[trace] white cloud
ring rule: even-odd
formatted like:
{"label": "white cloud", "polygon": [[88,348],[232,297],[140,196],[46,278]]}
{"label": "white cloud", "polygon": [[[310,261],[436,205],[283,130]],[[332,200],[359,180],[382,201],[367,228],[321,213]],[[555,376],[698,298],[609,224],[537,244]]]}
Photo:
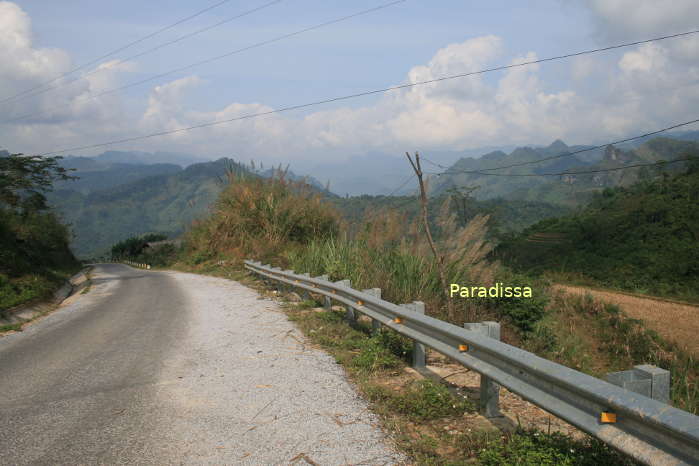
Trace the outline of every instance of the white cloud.
{"label": "white cloud", "polygon": [[[401,155],[405,150],[464,149],[487,145],[544,144],[558,138],[571,142],[592,142],[656,128],[666,124],[692,118],[699,99],[699,73],[693,41],[647,44],[622,52],[610,67],[609,60],[615,55],[581,57],[568,63],[572,82],[554,87],[542,79],[538,65],[515,68],[485,78],[478,75],[392,91],[363,107],[326,109],[318,107],[304,117],[288,113],[268,115],[132,143],[133,149],[186,151],[209,156],[233,155],[244,159],[270,160],[319,159],[375,150],[391,151]],[[29,120],[26,124],[0,127],[1,140],[24,150],[41,151],[198,125],[272,110],[268,103],[223,103],[215,111],[201,111],[186,105],[188,93],[203,82],[193,75],[154,87],[138,115],[125,114],[116,95],[87,102],[79,96],[118,85],[123,74],[134,70],[133,65],[110,62],[99,65],[100,71],[45,98],[23,104],[36,110],[54,108],[57,101],[69,103],[61,111],[49,112],[50,119]],[[0,37],[0,60],[18,65],[0,70],[0,89],[8,95],[51,78],[72,65],[67,54],[58,50],[35,49],[32,45],[30,19],[13,3],[0,2],[0,27],[5,26],[8,32]],[[622,34],[645,37],[654,32],[682,30],[698,2],[679,2],[672,15],[652,2],[603,1],[582,0],[594,16],[601,35]],[[403,83],[413,83],[505,64],[503,39],[488,34],[439,48],[428,62],[407,70]],[[510,63],[534,60],[538,56],[531,51]]]}
{"label": "white cloud", "polygon": [[[8,98],[34,88],[39,88],[18,99],[11,99],[2,104],[2,120],[9,120],[25,116],[18,121],[0,124],[0,136],[3,146],[19,151],[41,151],[99,136],[111,137],[129,130],[124,124],[120,100],[115,96],[106,96],[92,100],[85,98],[117,84],[119,74],[133,70],[133,64],[110,62],[100,64],[86,77],[61,78],[48,84],[57,88],[48,92],[41,92],[46,83],[75,67],[67,53],[57,49],[35,47],[33,43],[31,19],[16,3],[0,1],[0,61],[0,99]],[[47,149],[47,141],[51,141],[51,146]]]}
{"label": "white cloud", "polygon": [[631,35],[637,35],[639,39],[649,35],[664,35],[684,32],[697,28],[696,20],[699,15],[699,3],[695,0],[582,0],[585,5],[590,9],[602,33],[606,36],[617,39]]}

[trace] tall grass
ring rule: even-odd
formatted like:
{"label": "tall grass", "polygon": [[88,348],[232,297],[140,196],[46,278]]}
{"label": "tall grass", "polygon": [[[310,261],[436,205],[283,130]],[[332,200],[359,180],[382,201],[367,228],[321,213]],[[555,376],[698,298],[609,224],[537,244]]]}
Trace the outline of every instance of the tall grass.
{"label": "tall grass", "polygon": [[315,239],[337,236],[339,225],[339,215],[333,208],[322,202],[321,197],[302,183],[293,183],[286,180],[284,171],[272,179],[247,176],[230,172],[227,178],[227,185],[219,197],[209,218],[195,223],[186,236],[187,255],[196,263],[212,258],[216,255],[241,260],[247,257],[269,260],[281,258],[283,252],[296,245],[306,244]]}
{"label": "tall grass", "polygon": [[439,279],[433,261],[420,256],[413,255],[399,247],[385,248],[380,249],[371,246],[367,239],[348,239],[328,238],[330,239],[312,241],[307,247],[289,251],[286,255],[290,266],[295,270],[310,273],[314,275],[328,274],[331,280],[349,279],[354,288],[381,288],[383,298],[393,302],[410,302],[440,293]]}
{"label": "tall grass", "polygon": [[695,414],[699,414],[699,363],[694,356],[673,343],[663,339],[655,332],[644,327],[642,321],[625,316],[617,306],[593,299],[590,295],[578,296],[559,294],[554,299],[551,314],[538,324],[525,343],[528,349],[572,367],[602,378],[608,372],[632,369],[634,365],[649,364],[671,371],[671,399],[674,406]]}
{"label": "tall grass", "polygon": [[[560,352],[560,328],[545,328],[541,323],[560,320],[562,314],[569,311],[588,318],[610,362],[614,361],[614,370],[626,369],[635,364],[648,363],[669,369],[673,375],[673,398],[677,406],[696,413],[699,405],[699,390],[696,382],[699,371],[696,361],[671,344],[664,342],[637,322],[624,317],[616,308],[585,301],[556,300],[550,305],[547,283],[532,280],[526,275],[515,274],[486,259],[493,246],[487,240],[487,216],[475,216],[464,226],[458,226],[448,204],[444,204],[435,221],[438,245],[445,262],[448,282],[471,286],[489,286],[497,281],[512,285],[530,285],[534,290],[534,298],[464,299],[450,298],[442,287],[435,258],[426,242],[420,225],[395,212],[374,212],[359,224],[343,225],[338,213],[322,201],[321,197],[302,184],[288,182],[282,174],[271,180],[229,174],[228,182],[209,218],[196,224],[186,238],[186,256],[190,262],[196,263],[218,258],[238,260],[250,257],[315,275],[328,274],[332,280],[349,279],[355,289],[381,287],[383,298],[395,303],[406,303],[418,300],[425,302],[428,314],[448,321],[447,300],[456,301],[452,323],[498,320],[504,324],[504,340],[516,344],[530,340],[530,349],[546,357],[568,358],[562,363],[584,365],[588,362],[575,360],[577,351]],[[578,338],[579,347],[584,350],[592,343]]]}
{"label": "tall grass", "polygon": [[[355,288],[381,288],[383,298],[396,303],[406,303],[418,300],[426,302],[428,314],[459,324],[468,321],[484,320],[497,314],[495,307],[483,299],[468,299],[456,300],[448,296],[448,290],[442,288],[437,260],[432,253],[418,223],[409,221],[403,216],[389,211],[373,213],[360,226],[352,225],[352,236],[346,231],[342,236],[315,240],[305,247],[289,250],[285,255],[288,263],[294,270],[315,275],[328,274],[332,280],[349,279]],[[486,238],[488,217],[476,216],[465,227],[458,227],[454,218],[446,202],[437,218],[439,236],[438,245],[444,260],[447,280],[451,283],[478,286],[490,286],[502,271],[498,264],[487,261],[486,257],[492,248]],[[450,298],[454,314],[450,317],[447,311]]]}

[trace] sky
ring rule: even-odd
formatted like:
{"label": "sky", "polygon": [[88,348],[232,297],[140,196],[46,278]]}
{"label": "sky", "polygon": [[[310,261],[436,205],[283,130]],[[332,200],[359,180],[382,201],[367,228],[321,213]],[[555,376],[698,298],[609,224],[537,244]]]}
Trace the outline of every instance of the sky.
{"label": "sky", "polygon": [[[97,94],[322,23],[385,4],[390,0],[321,1],[317,0],[231,0],[205,13],[50,84],[57,87],[38,95],[0,102],[0,146],[13,152],[45,153],[187,127],[360,92],[696,29],[699,7],[697,0],[531,0],[431,1],[407,0],[373,12],[237,53],[95,98]],[[547,144],[558,138],[570,143],[599,143],[699,118],[699,34],[612,51],[437,83],[100,148],[68,151],[75,155],[91,155],[107,150],[175,151],[215,158],[223,156],[274,163],[337,162],[352,156],[378,152],[400,157],[406,151],[459,151],[481,147]],[[39,85],[220,1],[163,0],[110,2],[25,0],[0,2],[0,101]],[[197,30],[262,6],[260,10],[135,59],[130,57]]]}

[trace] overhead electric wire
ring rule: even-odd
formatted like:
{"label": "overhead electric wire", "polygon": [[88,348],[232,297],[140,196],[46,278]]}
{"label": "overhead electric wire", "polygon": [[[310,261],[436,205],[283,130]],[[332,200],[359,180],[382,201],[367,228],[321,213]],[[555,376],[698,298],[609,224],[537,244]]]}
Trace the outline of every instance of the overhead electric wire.
{"label": "overhead electric wire", "polygon": [[91,61],[85,63],[75,68],[39,85],[21,92],[15,95],[0,100],[0,104],[13,100],[33,91],[43,87],[71,74],[101,61],[113,55],[129,48],[177,26],[181,24],[197,17],[222,5],[232,0],[222,0],[189,16],[183,18],[156,31],[138,39],[116,49]]}
{"label": "overhead electric wire", "polygon": [[[406,1],[408,0],[395,0],[375,7],[308,27],[299,30],[228,52],[224,54],[213,57],[193,63],[174,69],[134,82],[118,87],[106,90],[94,95],[90,95],[77,99],[81,102],[89,101],[97,98],[143,84],[169,75],[214,62],[242,52],[257,48],[324,27],[377,11]],[[3,121],[3,123],[9,123],[45,113],[45,110]],[[64,105],[55,108],[63,108],[75,104],[74,100]]]}
{"label": "overhead electric wire", "polygon": [[423,160],[429,163],[434,166],[445,169],[447,168],[449,168],[442,165],[432,161],[423,155],[420,155],[421,160]]}
{"label": "overhead electric wire", "polygon": [[[42,153],[41,155],[53,155],[73,151],[97,148],[111,145],[140,140],[203,128],[248,119],[305,108],[309,107],[367,96],[439,82],[498,71],[540,63],[606,51],[656,41],[696,34],[699,30],[687,32],[600,48],[587,50],[573,53],[507,65],[476,71],[447,76],[368,91],[301,104],[290,106],[268,111],[249,114],[229,119],[214,121],[197,125],[170,130],[166,130],[154,133],[115,140],[107,142],[75,147]],[[394,2],[383,6],[384,7],[399,2]]]}
{"label": "overhead electric wire", "polygon": [[635,164],[603,169],[597,169],[581,171],[576,171],[572,172],[568,171],[551,173],[535,173],[513,174],[486,172],[475,172],[474,174],[489,176],[512,177],[528,177],[551,176],[577,175],[584,174],[590,174],[617,171],[632,168],[636,168],[650,166],[658,166],[681,162],[693,160],[697,160],[697,157],[685,157],[687,158],[676,159],[668,161],[662,161],[647,163]]}
{"label": "overhead electric wire", "polygon": [[567,152],[560,154],[535,160],[515,163],[507,165],[473,170],[452,170],[445,167],[437,164],[440,168],[447,168],[445,172],[433,173],[438,175],[461,174],[484,174],[483,172],[505,169],[528,165],[556,159],[575,155],[603,148],[612,145],[616,145],[651,136],[699,122],[699,118],[693,120],[676,124],[662,129],[623,139],[578,150],[571,152]]}
{"label": "overhead electric wire", "polygon": [[[235,20],[246,16],[279,3],[284,0],[275,0],[255,8],[247,10],[232,17],[227,18],[211,25],[183,35],[175,39],[160,44],[144,51],[116,61],[110,65],[115,66],[141,57],[161,49],[167,46],[172,45],[181,41],[211,30]],[[21,98],[28,98],[40,95],[62,87],[65,85],[69,85],[80,81],[76,78],[75,80],[65,83],[60,83],[45,88],[24,96]],[[29,114],[4,121],[3,123],[16,121],[33,116],[42,112]],[[82,75],[82,79],[104,70],[103,68],[97,68]]]}
{"label": "overhead electric wire", "polygon": [[388,194],[384,195],[384,196],[388,197],[392,196],[398,192],[401,189],[409,182],[415,177],[415,174],[410,174],[409,177],[404,180],[398,187],[393,190]]}

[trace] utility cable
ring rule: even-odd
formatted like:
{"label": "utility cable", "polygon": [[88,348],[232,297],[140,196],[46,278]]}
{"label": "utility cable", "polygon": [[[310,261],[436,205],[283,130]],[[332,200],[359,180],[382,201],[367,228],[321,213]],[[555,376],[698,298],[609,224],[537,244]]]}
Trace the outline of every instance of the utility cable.
{"label": "utility cable", "polygon": [[0,100],[0,104],[14,100],[26,94],[41,88],[71,74],[90,66],[131,47],[147,40],[153,37],[201,15],[231,1],[232,0],[223,0],[210,6],[191,15],[181,19],[141,38],[131,42],[93,60],[80,65],[75,68],[39,85],[21,92],[15,95]]}
{"label": "utility cable", "polygon": [[[403,3],[408,0],[395,0],[376,7],[360,11],[356,13],[328,21],[293,32],[260,42],[219,55],[174,69],[134,82],[118,87],[102,91],[97,94],[85,96],[56,108],[62,108],[70,106],[74,104],[76,100],[83,102],[89,101],[106,95],[111,94],[130,88],[167,76],[220,60],[242,52],[257,48],[324,27],[390,7],[399,3]],[[3,123],[13,122],[45,113],[45,111],[40,111],[4,121]]]}
{"label": "utility cable", "polygon": [[[184,40],[216,28],[228,23],[279,3],[284,0],[275,0],[254,8],[243,12],[232,17],[227,18],[211,25],[194,31],[167,42],[162,43],[154,47],[144,51],[116,61],[110,65],[115,66],[141,57]],[[64,86],[79,82],[78,77],[75,80],[50,86],[36,92],[27,95],[22,98],[27,98],[34,97]],[[40,112],[17,117],[3,122],[3,123],[12,122],[33,116],[40,113]],[[97,68],[82,75],[82,79],[104,70],[103,68]]]}
{"label": "utility cable", "polygon": [[[448,169],[443,172],[433,174],[443,175],[456,174],[483,174],[483,172],[505,169],[528,165],[570,156],[603,148],[612,145],[616,145],[656,135],[670,130],[679,128],[699,122],[699,118],[698,119],[680,123],[654,131],[631,137],[570,152],[566,152],[561,154],[530,161],[520,162],[502,166],[485,168],[476,170],[454,170]],[[446,167],[440,165],[441,169]]]}
{"label": "utility cable", "polygon": [[[525,62],[518,63],[465,73],[447,76],[413,83],[409,83],[337,97],[307,103],[284,107],[278,109],[244,115],[237,117],[223,120],[219,120],[192,126],[162,131],[150,134],[120,139],[107,142],[75,147],[47,152],[39,155],[53,155],[73,151],[97,148],[117,144],[141,140],[203,128],[248,119],[300,109],[367,96],[439,82],[513,68],[589,54],[661,40],[685,36],[699,32],[699,30],[687,32],[650,39],[572,53]],[[381,7],[388,6],[399,2],[394,2]]]}
{"label": "utility cable", "polygon": [[[568,171],[551,173],[538,173],[516,174],[511,174],[487,172],[471,172],[475,174],[486,176],[515,177],[531,177],[554,176],[589,174],[609,172],[641,167],[656,166],[662,166],[670,164],[693,160],[697,160],[697,157],[688,157],[667,161],[660,161],[656,162],[635,164],[612,168],[577,171],[572,172]],[[438,176],[444,173],[437,173]]]}

